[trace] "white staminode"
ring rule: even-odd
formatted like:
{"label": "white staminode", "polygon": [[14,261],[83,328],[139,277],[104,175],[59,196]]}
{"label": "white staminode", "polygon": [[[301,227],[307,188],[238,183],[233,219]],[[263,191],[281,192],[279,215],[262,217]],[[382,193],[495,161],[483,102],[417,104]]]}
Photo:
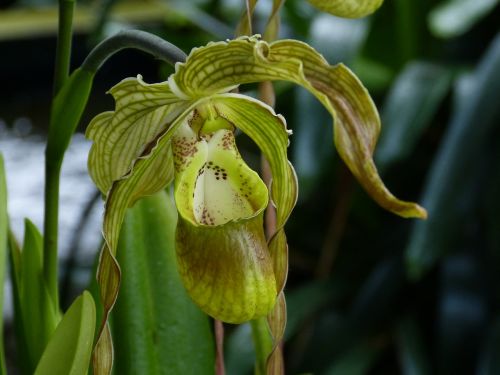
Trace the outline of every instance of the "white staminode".
{"label": "white staminode", "polygon": [[241,158],[235,147],[233,134],[231,130],[221,129],[212,134],[210,138],[200,142],[207,142],[206,153],[206,161],[199,170],[194,190],[193,205],[195,219],[198,223],[206,225],[221,225],[229,221],[252,216],[263,204],[267,198],[257,191],[262,191],[262,187],[258,188],[254,185],[262,183],[257,174],[248,167]]}

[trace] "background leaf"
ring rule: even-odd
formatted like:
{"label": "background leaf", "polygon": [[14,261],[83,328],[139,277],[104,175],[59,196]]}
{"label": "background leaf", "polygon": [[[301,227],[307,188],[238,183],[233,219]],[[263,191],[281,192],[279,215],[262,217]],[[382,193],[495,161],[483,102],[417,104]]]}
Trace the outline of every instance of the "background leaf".
{"label": "background leaf", "polygon": [[500,2],[497,0],[449,0],[435,7],[429,15],[428,21],[430,30],[438,37],[446,38],[455,37],[464,33],[470,29],[474,24],[478,22],[494,8]]}
{"label": "background leaf", "polygon": [[210,320],[189,298],[182,284],[178,273],[174,246],[177,212],[169,196],[164,191],[140,200],[127,213],[121,232],[118,248],[118,258],[122,271],[122,282],[118,299],[112,313],[112,331],[115,348],[115,374],[212,374],[214,370],[214,340],[210,325]]}
{"label": "background leaf", "polygon": [[59,313],[50,297],[43,275],[43,256],[42,252],[43,244],[42,236],[34,224],[26,218],[25,223],[25,234],[21,257],[19,297],[21,311],[16,314],[16,319],[21,319],[24,332],[26,345],[28,350],[27,359],[31,373],[34,370],[59,320]]}
{"label": "background leaf", "polygon": [[68,310],[57,327],[46,348],[35,371],[34,375],[86,375],[88,370],[93,345],[96,310],[92,296],[86,291],[79,297],[78,297]]}
{"label": "background leaf", "polygon": [[386,168],[396,162],[401,161],[410,155],[432,119],[449,89],[451,82],[452,75],[449,70],[431,63],[417,61],[408,64],[396,79],[387,96],[381,112],[382,124],[381,136],[376,153],[376,159],[378,165]]}
{"label": "background leaf", "polygon": [[[4,293],[3,294],[6,269],[7,257],[8,233],[7,195],[7,191],[5,171],[4,162],[2,154],[0,152],[0,311],[3,311]],[[0,322],[0,373],[5,374],[6,372],[4,346],[3,331],[3,313]]]}
{"label": "background leaf", "polygon": [[420,278],[451,246],[460,218],[464,218],[467,210],[466,206],[457,204],[463,191],[456,187],[464,187],[468,180],[473,183],[474,179],[469,179],[477,169],[477,163],[483,147],[494,128],[500,115],[500,108],[497,102],[497,96],[500,91],[500,76],[497,72],[500,68],[500,34],[493,42],[471,79],[461,81],[457,88],[456,110],[447,131],[443,145],[438,154],[429,174],[422,201],[429,213],[429,220],[415,223],[406,252],[408,272],[413,279]]}

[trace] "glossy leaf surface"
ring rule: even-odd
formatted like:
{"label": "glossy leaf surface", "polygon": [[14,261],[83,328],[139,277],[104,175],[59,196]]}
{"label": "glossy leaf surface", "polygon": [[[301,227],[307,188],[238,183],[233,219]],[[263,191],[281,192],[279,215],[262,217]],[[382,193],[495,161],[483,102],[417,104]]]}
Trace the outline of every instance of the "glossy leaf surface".
{"label": "glossy leaf surface", "polygon": [[118,248],[118,258],[122,271],[122,281],[120,293],[112,315],[112,329],[115,346],[115,372],[121,374],[210,374],[214,371],[214,349],[213,336],[208,317],[197,308],[187,294],[181,282],[177,269],[174,245],[177,216],[175,207],[166,193],[161,192],[153,196],[143,198],[128,211],[121,232]]}
{"label": "glossy leaf surface", "polygon": [[85,291],[82,295],[78,297],[65,314],[58,325],[43,354],[34,374],[37,375],[83,375],[87,374],[93,345],[96,311],[94,302],[90,293]]}

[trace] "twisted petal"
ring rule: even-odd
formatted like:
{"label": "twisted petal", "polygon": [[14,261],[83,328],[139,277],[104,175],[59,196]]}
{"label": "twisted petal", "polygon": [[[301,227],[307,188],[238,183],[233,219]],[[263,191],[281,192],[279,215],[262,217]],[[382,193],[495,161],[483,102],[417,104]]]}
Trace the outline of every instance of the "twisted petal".
{"label": "twisted petal", "polygon": [[342,64],[330,66],[321,55],[305,43],[293,40],[282,40],[269,44],[254,37],[244,37],[236,40],[225,42],[209,43],[206,47],[193,49],[186,62],[176,64],[176,73],[169,78],[170,87],[177,95],[187,98],[199,98],[230,90],[238,84],[269,80],[284,80],[294,82],[304,87],[317,97],[332,115],[334,122],[335,144],[343,160],[365,189],[379,205],[401,216],[426,218],[426,211],[416,204],[399,200],[390,193],[381,180],[373,161],[373,153],[380,129],[380,121],[377,110],[367,91],[353,73]]}
{"label": "twisted petal", "polygon": [[102,193],[106,194],[111,186],[112,182],[124,176],[130,169],[134,160],[143,154],[148,154],[148,146],[187,106],[185,102],[181,102],[170,90],[167,83],[145,84],[140,76],[136,78],[127,78],[109,90],[116,102],[116,108],[114,112],[104,112],[94,118],[89,125],[85,136],[94,141],[89,155],[88,164],[90,175]]}
{"label": "twisted petal", "polygon": [[125,215],[126,209],[142,196],[155,193],[166,186],[167,180],[165,176],[172,175],[173,168],[170,148],[172,135],[190,116],[194,107],[190,107],[177,117],[168,129],[151,142],[147,154],[135,160],[131,169],[126,175],[113,182],[110,190],[106,198],[103,231],[105,242],[101,253],[97,276],[104,312],[102,323],[98,336],[98,340],[95,350],[95,358],[106,358],[109,353],[110,343],[106,324],[109,312],[115,303],[120,283],[120,270],[115,257],[120,229]]}

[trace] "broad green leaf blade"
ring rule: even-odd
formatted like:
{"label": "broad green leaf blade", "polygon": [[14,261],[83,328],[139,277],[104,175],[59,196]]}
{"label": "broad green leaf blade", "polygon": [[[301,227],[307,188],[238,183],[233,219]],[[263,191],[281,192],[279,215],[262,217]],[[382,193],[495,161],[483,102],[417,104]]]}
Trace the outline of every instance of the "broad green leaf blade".
{"label": "broad green leaf blade", "polygon": [[429,124],[447,93],[450,87],[452,76],[451,71],[434,64],[423,62],[414,62],[409,64],[397,78],[383,106],[382,117],[384,126],[376,153],[376,161],[385,168],[408,157],[414,149],[420,137]]}
{"label": "broad green leaf blade", "polygon": [[497,36],[472,76],[461,80],[457,88],[458,99],[454,106],[454,113],[443,140],[443,145],[436,157],[427,180],[422,200],[429,211],[429,221],[416,223],[413,228],[406,251],[407,270],[410,276],[415,279],[420,278],[447,250],[456,234],[456,221],[461,217],[460,206],[462,190],[456,187],[464,186],[475,170],[474,164],[481,154],[483,146],[488,141],[500,117],[497,95],[500,90],[500,37]]}
{"label": "broad green leaf blade", "polygon": [[88,370],[93,344],[96,311],[94,302],[89,292],[85,291],[82,295],[77,298],[63,317],[46,348],[35,371],[35,375],[86,375]]}
{"label": "broad green leaf blade", "polygon": [[42,236],[34,224],[26,218],[25,223],[25,231],[24,242],[21,257],[20,297],[21,317],[23,324],[26,344],[28,349],[29,367],[34,370],[59,320],[59,316],[58,309],[54,306],[48,291],[43,275],[43,256],[42,252],[43,244]]}
{"label": "broad green leaf blade", "polygon": [[431,11],[428,17],[429,28],[434,35],[443,38],[450,38],[459,36],[465,33],[499,4],[499,0],[450,0],[442,2]]}
{"label": "broad green leaf blade", "polygon": [[214,370],[214,344],[209,319],[193,303],[187,294],[182,284],[177,270],[175,250],[175,231],[177,216],[175,207],[165,192],[161,192],[153,196],[141,199],[135,206],[128,211],[121,231],[117,258],[122,268],[122,281],[120,293],[112,313],[112,328],[115,345],[115,373],[120,374],[191,374],[195,375],[212,374]]}
{"label": "broad green leaf blade", "polygon": [[321,10],[332,14],[336,16],[348,18],[358,18],[366,16],[376,11],[382,4],[384,0],[308,0],[312,5]]}
{"label": "broad green leaf blade", "polygon": [[115,258],[120,230],[126,211],[136,200],[145,195],[151,195],[165,187],[167,180],[157,178],[159,174],[165,173],[165,160],[171,160],[171,156],[168,156],[172,134],[188,119],[196,103],[178,117],[165,133],[156,140],[149,154],[136,160],[131,171],[121,179],[114,182],[106,200],[103,228],[103,233],[105,241],[101,254],[97,276],[103,308],[103,318],[93,361],[95,375],[108,374],[110,369],[109,364],[113,355],[108,351],[112,350],[109,340],[102,336],[108,317],[109,312],[115,303],[120,283],[120,268]]}
{"label": "broad green leaf blade", "polygon": [[147,146],[156,139],[160,133],[166,130],[171,123],[186,107],[171,91],[167,83],[146,84],[139,75],[137,78],[127,78],[115,86],[109,91],[114,97],[116,104],[115,112],[104,112],[94,118],[89,125],[85,136],[94,141],[88,159],[89,172],[92,178],[102,193],[107,194],[111,186],[112,182],[124,176],[131,168],[134,160],[150,151]]}
{"label": "broad green leaf blade", "polygon": [[[7,196],[7,190],[5,173],[4,162],[2,154],[0,152],[0,311],[3,311],[3,307],[4,293],[3,294],[4,287],[7,258],[8,232]],[[3,313],[0,319],[0,373],[6,374],[5,359],[3,336]]]}
{"label": "broad green leaf blade", "polygon": [[254,37],[249,37],[227,42],[210,43],[206,47],[194,49],[185,63],[176,65],[176,73],[169,78],[170,87],[181,97],[190,98],[197,98],[228,90],[242,83],[271,80],[284,80],[294,82],[304,87],[317,97],[330,113],[334,120],[335,143],[339,153],[353,174],[377,203],[383,207],[403,217],[414,217],[425,218],[426,211],[414,203],[401,201],[392,195],[384,185],[379,176],[372,157],[380,129],[380,122],[377,110],[366,90],[349,69],[342,65],[331,66],[316,51],[306,44],[295,40],[283,40],[269,44]]}

